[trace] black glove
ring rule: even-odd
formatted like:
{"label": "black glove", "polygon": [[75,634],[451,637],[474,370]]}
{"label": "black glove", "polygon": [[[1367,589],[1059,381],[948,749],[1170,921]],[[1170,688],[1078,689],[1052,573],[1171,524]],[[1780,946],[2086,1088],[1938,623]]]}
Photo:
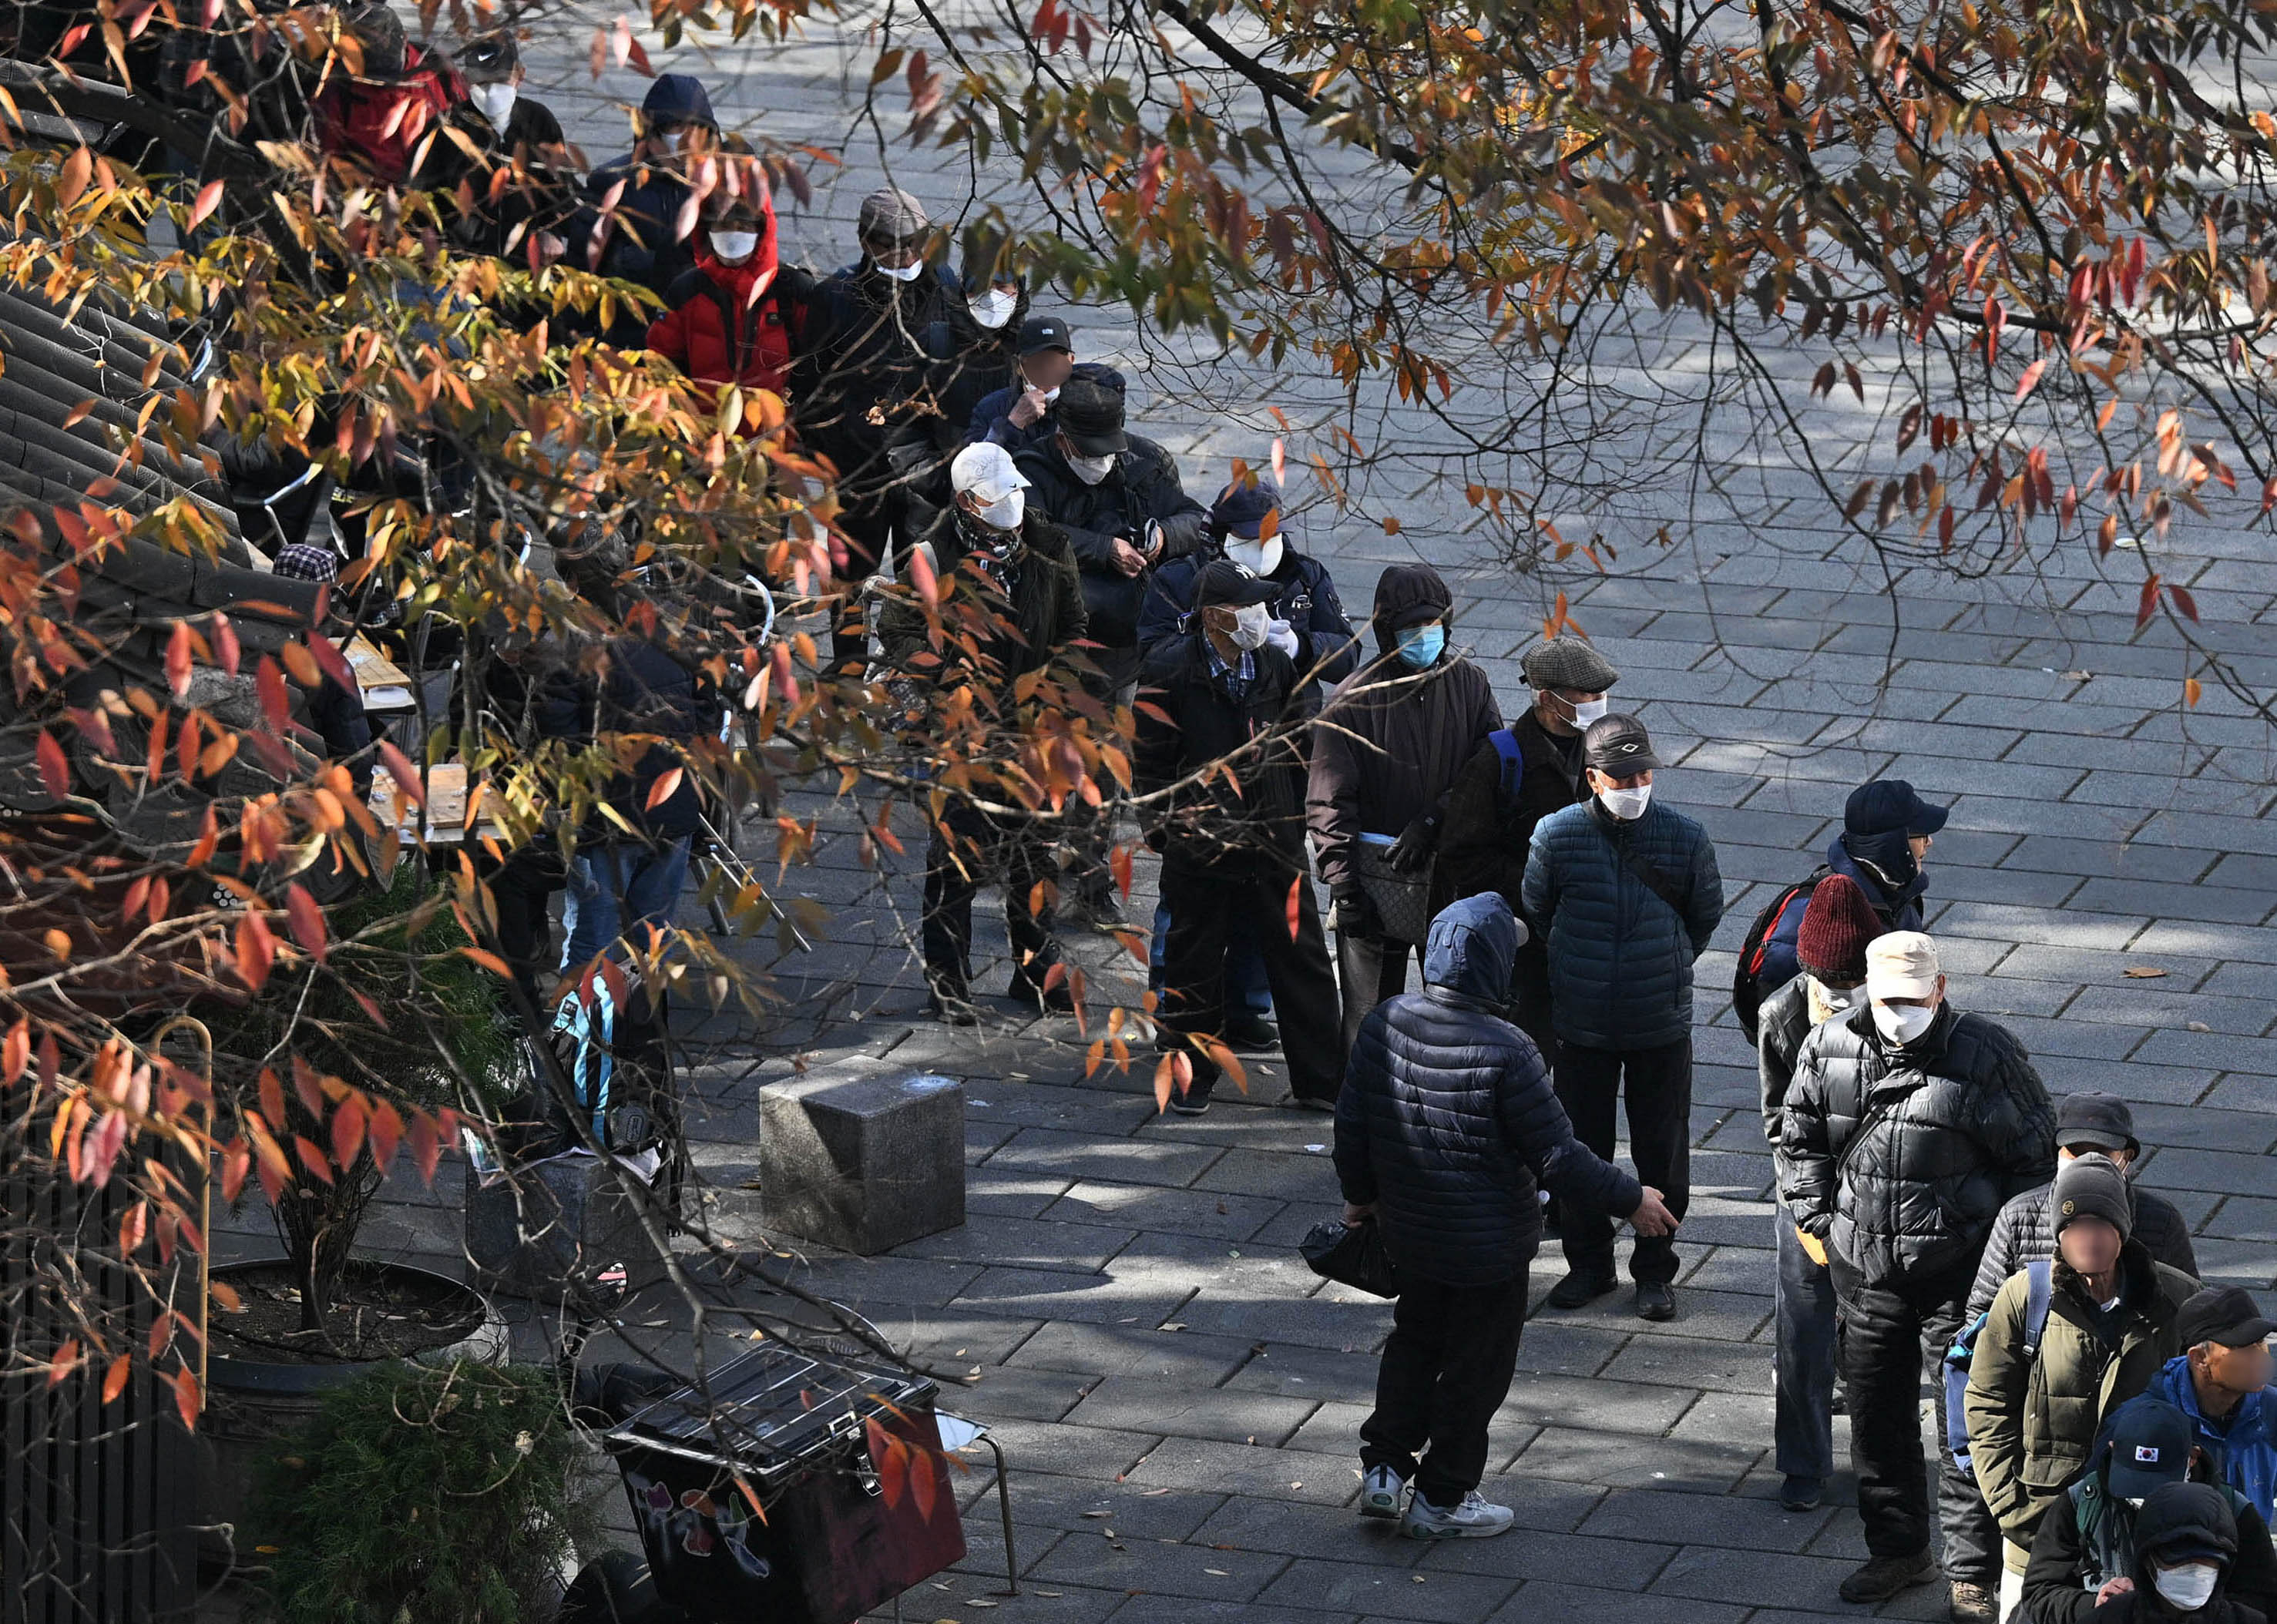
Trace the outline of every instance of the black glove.
{"label": "black glove", "polygon": [[1336,891],[1334,899],[1339,933],[1362,939],[1377,939],[1382,936],[1382,922],[1366,891],[1356,885]]}
{"label": "black glove", "polygon": [[1394,869],[1403,874],[1414,872],[1428,865],[1435,853],[1440,832],[1441,820],[1436,809],[1419,814],[1405,829],[1387,854],[1387,860]]}

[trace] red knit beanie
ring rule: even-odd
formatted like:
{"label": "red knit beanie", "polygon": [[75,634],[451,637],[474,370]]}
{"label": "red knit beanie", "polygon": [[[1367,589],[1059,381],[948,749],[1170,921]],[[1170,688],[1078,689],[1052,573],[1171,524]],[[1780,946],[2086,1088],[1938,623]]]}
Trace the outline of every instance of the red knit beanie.
{"label": "red knit beanie", "polygon": [[1802,968],[1827,981],[1862,983],[1866,975],[1866,952],[1869,943],[1885,932],[1885,927],[1860,886],[1847,876],[1831,875],[1818,881],[1810,894],[1800,931],[1796,952]]}

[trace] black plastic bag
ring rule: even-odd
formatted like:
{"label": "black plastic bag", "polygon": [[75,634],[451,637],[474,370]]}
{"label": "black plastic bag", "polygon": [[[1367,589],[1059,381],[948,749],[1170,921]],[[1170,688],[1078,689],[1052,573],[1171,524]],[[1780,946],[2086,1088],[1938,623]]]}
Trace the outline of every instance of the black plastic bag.
{"label": "black plastic bag", "polygon": [[1347,1226],[1340,1218],[1329,1218],[1314,1225],[1301,1241],[1299,1250],[1311,1270],[1318,1275],[1383,1298],[1397,1298],[1401,1291],[1397,1271],[1384,1245],[1378,1223],[1372,1216],[1355,1226]]}

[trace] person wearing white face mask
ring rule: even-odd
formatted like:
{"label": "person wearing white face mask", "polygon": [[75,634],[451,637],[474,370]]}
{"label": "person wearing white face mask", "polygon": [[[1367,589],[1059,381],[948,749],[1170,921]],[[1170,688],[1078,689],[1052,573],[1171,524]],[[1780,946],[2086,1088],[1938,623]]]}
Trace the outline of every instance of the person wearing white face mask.
{"label": "person wearing white face mask", "polygon": [[[1925,1361],[1938,1357],[1959,1331],[1970,1286],[1996,1215],[2011,1197],[2047,1180],[2053,1172],[2055,1108],[2021,1043],[1997,1022],[1953,1007],[1933,941],[1917,931],[1881,935],[1867,948],[1867,1006],[1812,1028],[1797,1054],[1776,1160],[1781,1196],[1800,1227],[1826,1253],[1845,1326],[1841,1354],[1869,1559],[1841,1583],[1845,1601],[1876,1604],[1938,1576],[1930,1546],[1931,1496],[1924,1472],[1918,1389]],[[1935,1500],[1948,1558],[1959,1567],[1979,1563],[1976,1487],[1941,1449]]]}
{"label": "person wearing white face mask", "polygon": [[[636,283],[662,298],[694,263],[695,233],[682,224],[689,199],[693,155],[718,148],[720,128],[703,84],[691,75],[666,72],[650,84],[636,123],[641,135],[632,151],[597,169],[587,180],[583,205],[561,232],[573,264]],[[620,342],[631,348],[638,344],[641,330],[636,323]]]}
{"label": "person wearing white face mask", "polygon": [[1076,335],[1062,317],[1030,315],[1018,325],[1011,376],[972,406],[963,430],[967,443],[986,438],[1016,452],[1050,442],[1059,431],[1054,411],[1065,383],[1074,377],[1098,383],[1121,396],[1127,387],[1122,374],[1100,363],[1077,361]]}
{"label": "person wearing white face mask", "polygon": [[2263,1616],[2232,1595],[2245,1566],[2240,1552],[2243,1531],[2225,1494],[2210,1484],[2185,1482],[2164,1485],[2151,1492],[2135,1514],[2135,1582],[2095,1609],[2093,1617],[2102,1624],[2243,1624]]}
{"label": "person wearing white face mask", "polygon": [[803,273],[779,266],[775,219],[763,176],[755,166],[739,171],[745,191],[717,193],[702,232],[695,266],[669,289],[666,311],[650,325],[646,347],[671,360],[689,376],[706,383],[785,394],[788,388],[791,358],[790,333],[811,281]]}
{"label": "person wearing white face mask", "polygon": [[478,172],[473,186],[484,249],[527,264],[533,247],[541,264],[558,259],[566,249],[566,227],[577,205],[576,176],[559,119],[544,103],[521,93],[523,71],[513,34],[499,31],[471,40],[455,57],[474,106],[482,115],[483,130],[468,130],[483,148],[485,163],[507,169],[511,177],[499,197],[489,195],[490,171]]}
{"label": "person wearing white face mask", "polygon": [[[1600,718],[1582,733],[1582,757],[1590,801],[1554,813],[1536,823],[1521,890],[1527,922],[1548,944],[1557,1093],[1581,1141],[1603,1157],[1614,1154],[1617,1114],[1625,1102],[1632,1156],[1640,1178],[1662,1192],[1679,1220],[1688,1207],[1693,968],[1723,916],[1724,898],[1713,846],[1702,824],[1654,798],[1655,774],[1662,768],[1649,732],[1638,718],[1616,713]],[[1561,1238],[1568,1271],[1546,1299],[1555,1309],[1576,1309],[1618,1288],[1612,1214],[1569,1209],[1561,1213]],[[1672,1237],[1640,1237],[1630,1261],[1637,1316],[1654,1322],[1674,1318],[1678,1257]]]}

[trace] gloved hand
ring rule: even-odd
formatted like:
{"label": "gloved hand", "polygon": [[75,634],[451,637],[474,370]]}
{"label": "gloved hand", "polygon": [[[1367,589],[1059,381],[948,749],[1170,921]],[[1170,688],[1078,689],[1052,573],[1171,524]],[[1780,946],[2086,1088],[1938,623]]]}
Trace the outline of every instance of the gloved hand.
{"label": "gloved hand", "polygon": [[1298,641],[1289,621],[1283,619],[1275,619],[1268,623],[1267,641],[1269,645],[1278,649],[1293,661],[1298,657]]}
{"label": "gloved hand", "polygon": [[1436,850],[1440,831],[1440,816],[1435,809],[1424,812],[1410,822],[1388,853],[1386,859],[1397,872],[1413,873],[1427,865]]}
{"label": "gloved hand", "polygon": [[1797,1233],[1800,1242],[1807,1255],[1816,1265],[1823,1268],[1828,1266],[1828,1258],[1824,1242],[1798,1226]]}
{"label": "gloved hand", "polygon": [[1362,939],[1378,939],[1383,935],[1382,922],[1371,900],[1365,891],[1356,884],[1335,892],[1334,901],[1337,932]]}

